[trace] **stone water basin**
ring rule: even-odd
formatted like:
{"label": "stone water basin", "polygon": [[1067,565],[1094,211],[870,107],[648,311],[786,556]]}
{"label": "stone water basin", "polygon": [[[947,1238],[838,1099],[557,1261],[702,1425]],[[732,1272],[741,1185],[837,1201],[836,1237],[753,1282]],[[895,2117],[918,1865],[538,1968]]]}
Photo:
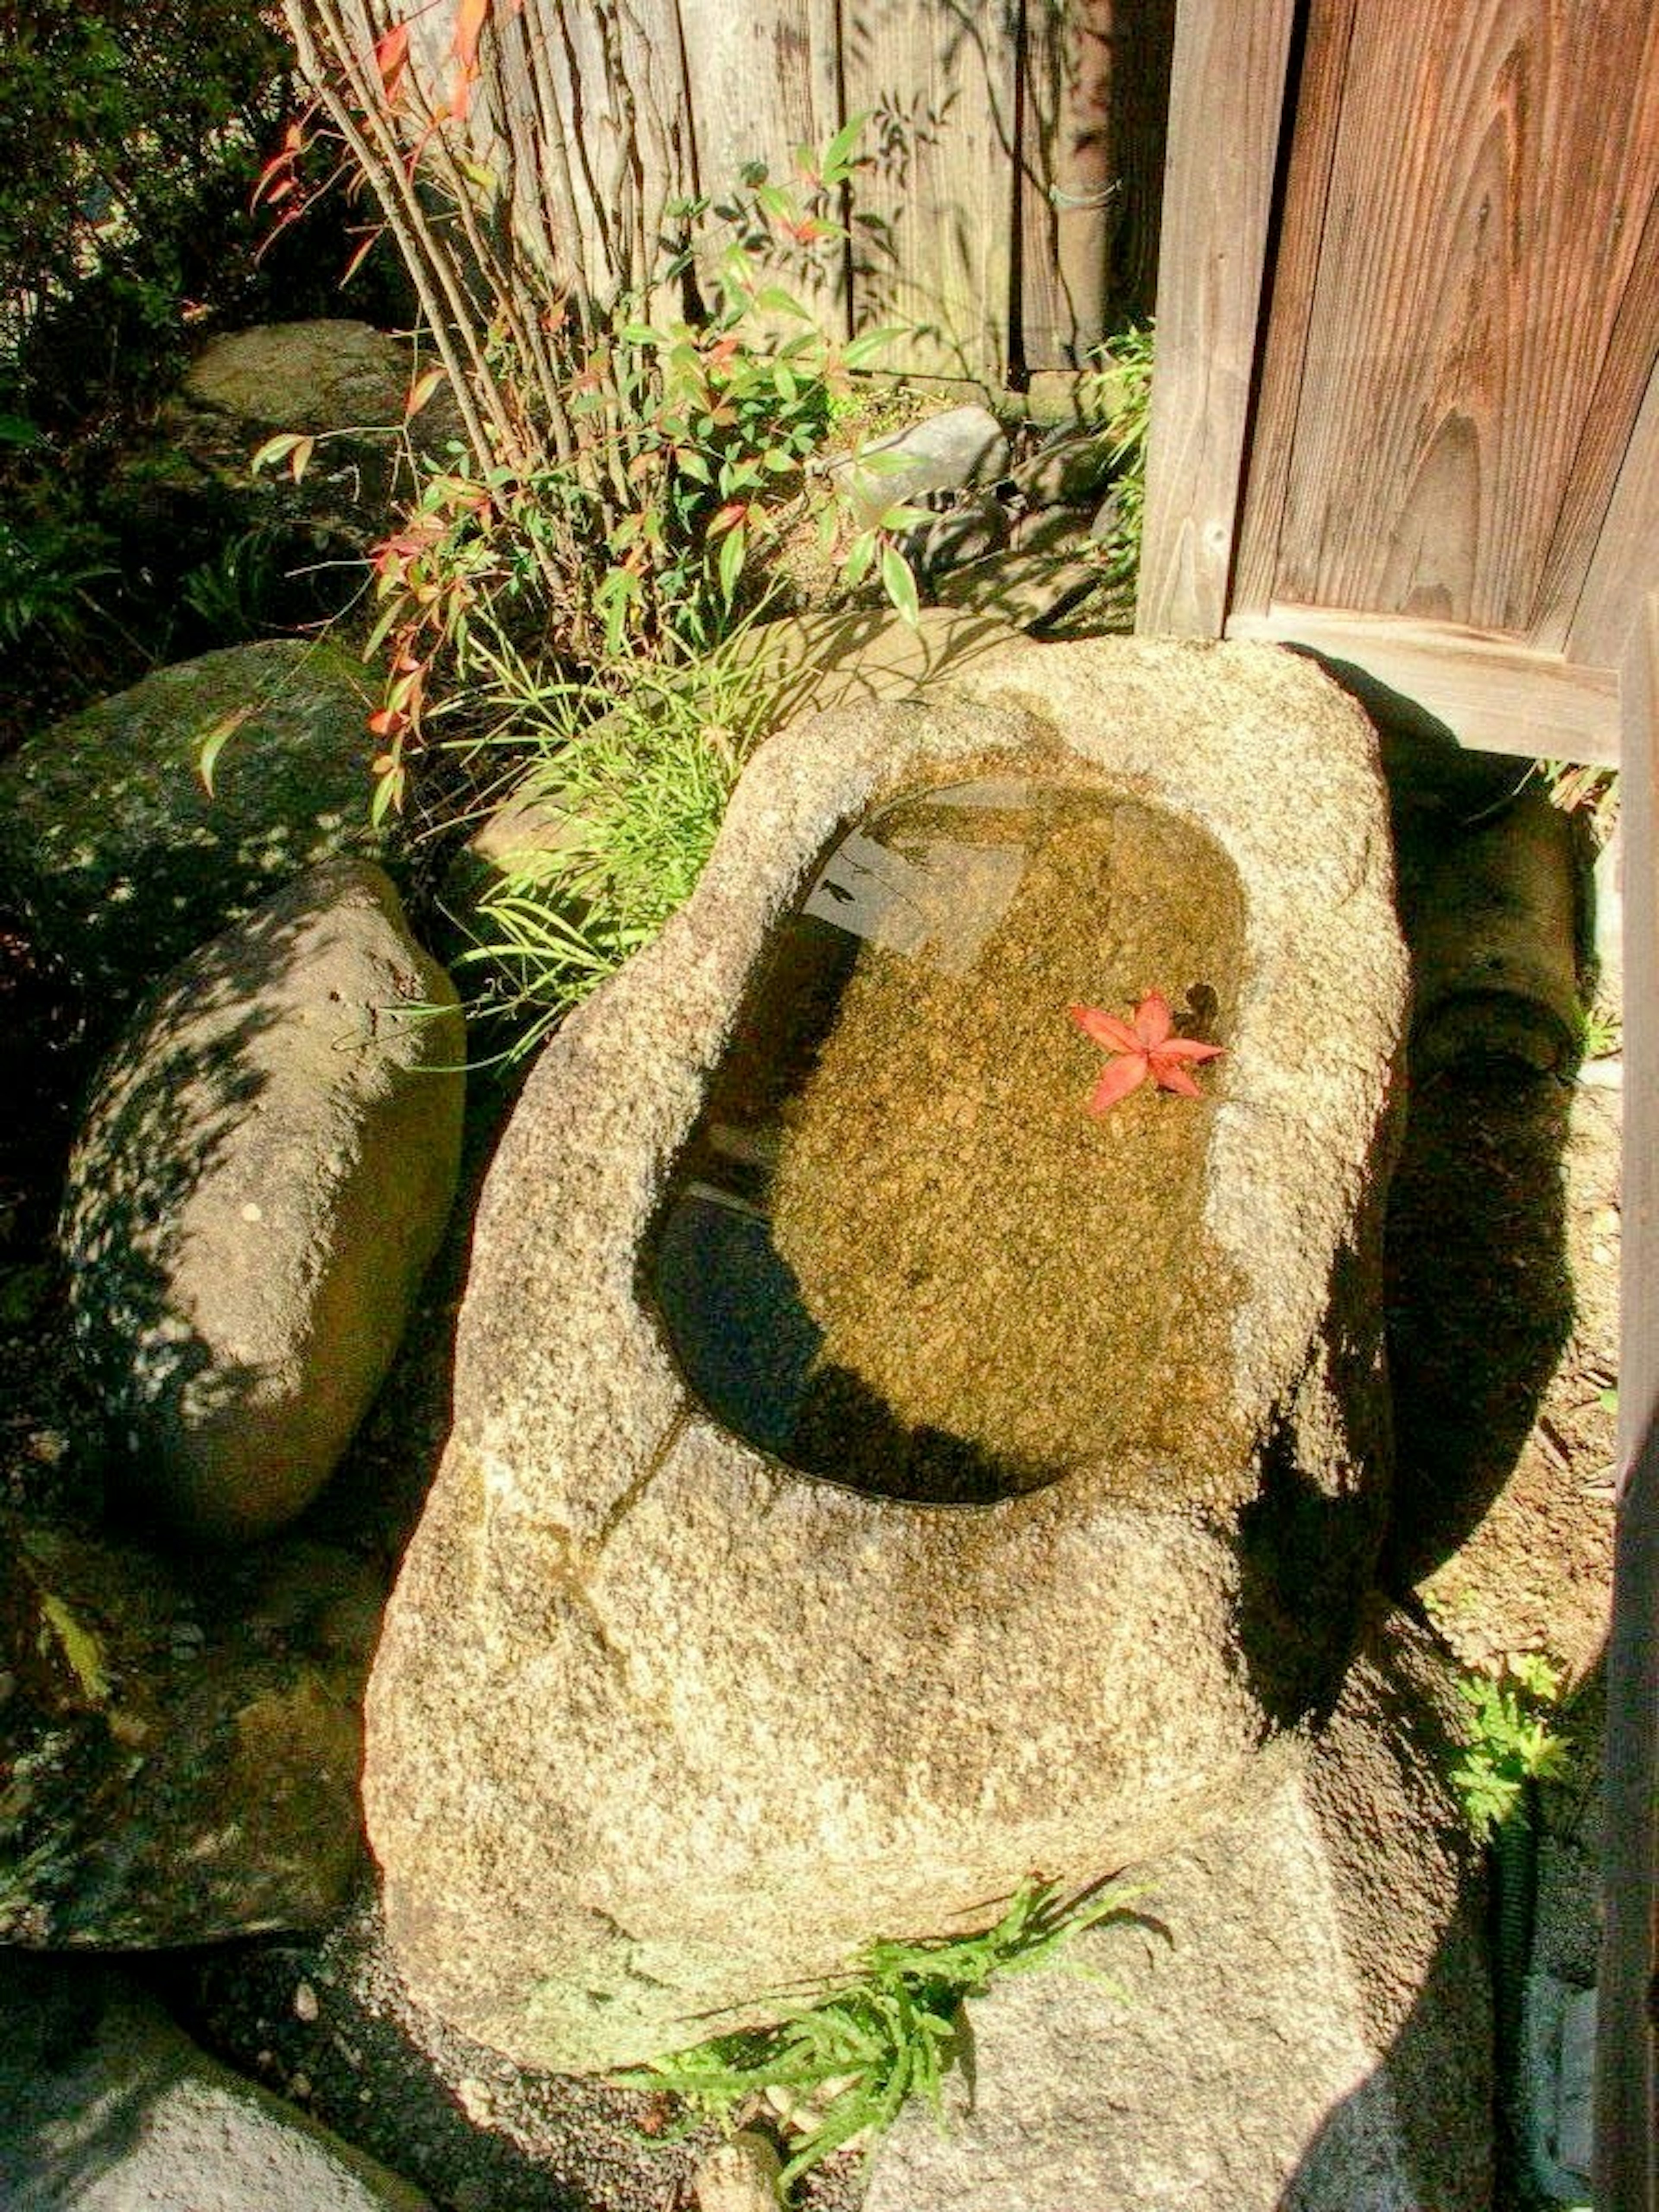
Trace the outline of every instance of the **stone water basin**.
{"label": "stone water basin", "polygon": [[[1107,640],[1001,647],[916,696],[828,713],[777,736],[750,766],[697,895],[660,939],[572,1018],[538,1062],[501,1144],[481,1205],[458,1335],[453,1433],[391,1603],[369,1691],[364,1799],[393,1952],[416,1997],[519,2062],[579,2071],[616,2067],[772,2014],[782,1992],[838,1970],[867,1940],[982,1926],[1028,1873],[1080,1885],[1191,1838],[1272,1779],[1274,1742],[1334,1694],[1381,1528],[1387,1472],[1378,1259],[1407,982],[1373,731],[1352,703],[1304,660],[1268,647]],[[1103,1059],[1065,1014],[1072,998],[1121,1011],[1152,987],[1224,1055],[1200,1069],[1198,1101],[1141,1089],[1097,1119],[1086,1108]]]}
{"label": "stone water basin", "polygon": [[676,1170],[647,1266],[647,1282],[690,1388],[715,1420],[795,1468],[879,1495],[968,1504],[1036,1489],[1085,1464],[1110,1468],[1121,1494],[1207,1495],[1239,1458],[1226,1382],[1229,1332],[1240,1285],[1203,1220],[1203,1166],[1214,1103],[1178,1098],[1151,1084],[1097,1118],[1088,1109],[1102,1055],[1067,1017],[1074,1003],[1127,1010],[1156,984],[1176,1003],[1179,1028],[1214,1042],[1231,1030],[1240,983],[1244,905],[1236,868],[1198,826],[1084,773],[1010,772],[988,770],[882,805],[841,836],[776,935]]}

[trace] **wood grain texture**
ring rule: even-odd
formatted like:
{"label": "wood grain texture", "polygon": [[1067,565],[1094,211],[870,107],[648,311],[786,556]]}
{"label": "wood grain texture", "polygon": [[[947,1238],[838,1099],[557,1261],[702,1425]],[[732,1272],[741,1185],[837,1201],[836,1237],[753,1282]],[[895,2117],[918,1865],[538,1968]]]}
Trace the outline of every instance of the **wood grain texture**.
{"label": "wood grain texture", "polygon": [[1425,708],[1464,744],[1477,749],[1522,757],[1617,764],[1620,742],[1619,684],[1615,671],[1572,666],[1558,655],[1529,651],[1510,638],[1462,629],[1278,603],[1261,614],[1235,614],[1225,626],[1228,636],[1298,645]]}
{"label": "wood grain texture", "polygon": [[[690,189],[691,167],[678,18],[675,0],[592,0],[586,6],[543,0],[537,12],[547,23],[544,58],[572,157],[573,190],[590,267],[619,267],[632,288],[643,288],[660,264],[665,204]],[[653,302],[659,311],[672,307],[672,300]]]}
{"label": "wood grain texture", "polygon": [[1395,0],[1357,11],[1347,62],[1273,595],[1281,600],[1389,613],[1525,635],[1659,173],[1659,12],[1640,0]]}
{"label": "wood grain texture", "polygon": [[1279,544],[1296,435],[1304,365],[1357,0],[1312,0],[1303,44],[1281,217],[1275,244],[1257,404],[1251,432],[1231,605],[1237,612],[1264,612],[1273,597]]}
{"label": "wood grain texture", "polygon": [[883,367],[1000,382],[1006,375],[1010,316],[1018,18],[1015,0],[842,0],[842,84],[848,113],[872,112],[866,142],[875,160],[861,174],[854,196],[853,304],[854,325],[861,329],[898,321],[914,325],[914,335],[884,356]]}
{"label": "wood grain texture", "polygon": [[1622,679],[1626,758],[1623,783],[1625,1021],[1620,1428],[1623,1480],[1615,1543],[1613,1610],[1607,1655],[1603,1834],[1603,1938],[1597,1981],[1598,2022],[1595,2097],[1595,2203],[1602,2212],[1650,2212],[1659,2197],[1659,2052],[1650,1997],[1659,1960],[1659,596],[1649,596],[1631,638]]}
{"label": "wood grain texture", "polygon": [[1181,0],[1176,18],[1158,306],[1158,362],[1154,382],[1137,629],[1218,636],[1224,620],[1256,349],[1264,264],[1294,10],[1291,0]]}
{"label": "wood grain texture", "polygon": [[1022,61],[1019,160],[1019,334],[1021,364],[1029,370],[1059,371],[1085,366],[1089,349],[1127,318],[1145,319],[1153,310],[1175,0],[1027,0]]}
{"label": "wood grain texture", "polygon": [[[771,179],[790,189],[798,185],[793,155],[799,146],[820,149],[841,126],[836,0],[678,0],[691,123],[692,158],[697,189],[717,198],[734,185],[745,163],[764,161]],[[845,336],[849,315],[847,258],[843,248],[810,253],[781,249],[777,277],[811,311],[828,334]]]}
{"label": "wood grain texture", "polygon": [[[1659,359],[1659,190],[1650,197],[1629,281],[1620,301],[1610,341],[1580,434],[1543,568],[1528,628],[1534,643],[1564,650],[1578,616],[1591,564],[1619,488]],[[1649,556],[1628,581],[1634,586],[1614,617],[1618,631],[1605,658],[1616,665],[1642,590],[1659,585],[1659,550],[1650,542]],[[1627,527],[1615,531],[1613,550],[1620,554],[1639,550]],[[1605,600],[1609,579],[1604,568],[1596,597]]]}
{"label": "wood grain texture", "polygon": [[1656,366],[1600,532],[1566,643],[1568,658],[1592,665],[1619,665],[1647,594],[1659,588],[1659,366]]}

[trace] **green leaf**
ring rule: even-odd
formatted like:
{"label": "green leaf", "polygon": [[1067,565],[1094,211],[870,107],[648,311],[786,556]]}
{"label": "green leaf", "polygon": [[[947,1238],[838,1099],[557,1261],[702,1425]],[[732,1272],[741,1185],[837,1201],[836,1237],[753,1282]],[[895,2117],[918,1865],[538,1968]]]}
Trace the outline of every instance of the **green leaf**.
{"label": "green leaf", "polygon": [[210,799],[215,797],[214,774],[217,760],[227,741],[250,720],[253,712],[252,706],[245,704],[226,714],[210,727],[196,749],[196,770]]}
{"label": "green leaf", "polygon": [[854,113],[828,143],[820,167],[823,180],[827,185],[844,182],[850,173],[855,150],[870,118],[871,111],[866,109]]}
{"label": "green leaf", "polygon": [[738,523],[727,533],[721,546],[718,572],[722,595],[728,605],[733,600],[741,574],[747,548],[747,534],[744,526]]}
{"label": "green leaf", "polygon": [[861,335],[850,341],[843,349],[842,358],[847,367],[852,369],[860,369],[880,354],[908,334],[902,325],[884,326]]}
{"label": "green leaf", "polygon": [[267,440],[254,453],[250,463],[251,473],[256,474],[287,459],[295,483],[300,480],[314,449],[315,437],[301,434],[283,433]]}
{"label": "green leaf", "polygon": [[919,625],[919,605],[916,581],[909,564],[896,546],[889,544],[882,551],[880,570],[883,587],[894,609],[906,623],[914,628]]}
{"label": "green leaf", "polygon": [[873,531],[860,532],[852,541],[842,564],[842,581],[849,588],[854,588],[860,583],[870,567],[876,550],[877,540]]}
{"label": "green leaf", "polygon": [[807,324],[816,325],[816,318],[797,296],[778,286],[770,286],[761,291],[755,299],[754,305],[757,311],[765,313],[787,315]]}

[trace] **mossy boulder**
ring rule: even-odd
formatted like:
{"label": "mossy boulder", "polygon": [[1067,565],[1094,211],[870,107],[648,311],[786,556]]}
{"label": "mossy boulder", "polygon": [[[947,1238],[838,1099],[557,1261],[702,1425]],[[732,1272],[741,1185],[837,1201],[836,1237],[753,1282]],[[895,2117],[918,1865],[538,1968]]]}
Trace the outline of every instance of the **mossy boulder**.
{"label": "mossy boulder", "polygon": [[111,1491],[159,1514],[187,1540],[223,1540],[264,1536],[299,1513],[331,1474],[389,1367],[453,1201],[459,1164],[465,1043],[453,986],[408,935],[392,884],[378,867],[343,858],[307,875],[168,973],[104,1064],[70,1164],[64,1236],[76,1340],[112,1434]]}
{"label": "mossy boulder", "polygon": [[[104,1035],[154,977],[306,870],[343,851],[376,852],[386,841],[369,826],[367,717],[374,678],[356,658],[332,645],[283,640],[233,647],[162,670],[34,737],[0,767],[0,896],[20,908],[43,952],[58,958],[84,990]],[[196,764],[204,741],[228,721],[234,726],[219,756],[210,793]]]}

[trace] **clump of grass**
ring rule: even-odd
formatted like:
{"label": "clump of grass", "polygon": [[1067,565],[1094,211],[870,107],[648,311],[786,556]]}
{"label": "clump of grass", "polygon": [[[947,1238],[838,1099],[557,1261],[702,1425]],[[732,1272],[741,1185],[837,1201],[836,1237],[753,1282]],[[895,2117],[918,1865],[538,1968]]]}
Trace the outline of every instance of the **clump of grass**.
{"label": "clump of grass", "polygon": [[1114,526],[1104,542],[1101,562],[1108,584],[1114,592],[1132,599],[1139,577],[1145,509],[1146,473],[1155,349],[1153,327],[1150,323],[1131,325],[1094,351],[1097,365],[1085,394],[1085,412],[1099,411],[1110,437],[1116,511]]}
{"label": "clump of grass", "polygon": [[811,2002],[791,2008],[775,2027],[720,2037],[616,2077],[623,2087],[672,2091],[697,2112],[731,2123],[740,2109],[775,2091],[786,2093],[799,2141],[780,2178],[785,2194],[804,2173],[858,2138],[888,2128],[907,2101],[919,2095],[943,2126],[942,2083],[963,2045],[963,2007],[1008,1973],[1029,1971],[1052,1960],[1083,1929],[1127,1915],[1138,1889],[1111,1884],[1067,1899],[1054,1886],[1032,1878],[1024,1884],[995,1923],[975,1935],[921,1941],[873,1942],[860,1954],[847,1980]]}
{"label": "clump of grass", "polygon": [[1463,1759],[1450,1777],[1474,1835],[1480,1841],[1491,1840],[1508,1822],[1525,1820],[1525,1796],[1528,1783],[1559,1778],[1567,1771],[1571,1757],[1570,1740],[1550,1727],[1547,1717],[1560,1698],[1561,1671],[1539,1654],[1524,1654],[1506,1658],[1498,1676],[1472,1675],[1459,1685],[1460,1693],[1470,1709],[1469,1733]]}
{"label": "clump of grass", "polygon": [[529,1054],[565,1014],[649,942],[690,896],[706,863],[743,764],[775,715],[776,682],[738,635],[669,664],[643,651],[621,653],[588,676],[564,678],[538,674],[504,642],[476,650],[489,678],[483,695],[495,729],[482,745],[502,744],[524,765],[511,785],[514,808],[541,830],[534,843],[506,855],[496,883],[467,921],[472,944],[454,963],[462,987],[477,978],[467,1012],[484,1018],[499,1057],[515,1061]]}

